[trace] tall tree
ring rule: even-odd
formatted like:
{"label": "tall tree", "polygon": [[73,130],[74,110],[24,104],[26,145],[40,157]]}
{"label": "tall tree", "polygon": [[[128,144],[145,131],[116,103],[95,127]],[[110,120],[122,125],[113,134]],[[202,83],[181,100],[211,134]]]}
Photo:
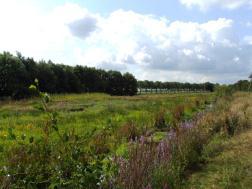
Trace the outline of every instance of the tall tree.
{"label": "tall tree", "polygon": [[107,92],[112,95],[123,95],[123,78],[120,72],[116,71],[109,71],[108,74],[108,85]]}
{"label": "tall tree", "polygon": [[137,81],[133,75],[129,73],[125,73],[123,76],[123,83],[124,81],[123,86],[124,84],[123,88],[124,86],[123,91],[124,95],[127,95],[132,96],[137,94]]}

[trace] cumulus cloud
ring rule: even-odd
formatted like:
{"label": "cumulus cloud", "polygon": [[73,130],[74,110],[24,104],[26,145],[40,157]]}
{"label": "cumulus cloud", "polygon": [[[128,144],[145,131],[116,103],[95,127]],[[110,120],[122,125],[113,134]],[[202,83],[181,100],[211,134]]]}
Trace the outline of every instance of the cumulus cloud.
{"label": "cumulus cloud", "polygon": [[220,7],[226,9],[230,9],[230,10],[239,8],[245,6],[247,6],[251,8],[252,4],[252,0],[180,0],[181,4],[185,5],[186,7],[190,8],[195,6],[200,8],[200,9],[204,11],[207,10],[212,7]]}
{"label": "cumulus cloud", "polygon": [[8,1],[0,1],[0,22],[2,25],[0,32],[0,51],[9,51],[13,53],[16,51],[22,52],[25,56],[30,56],[36,59],[49,59],[56,60],[59,62],[68,62],[72,57],[68,56],[71,54],[71,46],[76,44],[76,40],[72,37],[70,30],[69,32],[68,24],[76,20],[83,18],[86,14],[85,10],[77,5],[73,4],[65,4],[64,6],[58,7],[47,13],[43,12],[35,5],[31,3],[23,3],[19,1],[12,0]]}
{"label": "cumulus cloud", "polygon": [[[107,69],[116,69],[124,72],[128,71],[133,73],[139,79],[147,79],[169,81],[178,81],[201,82],[205,81],[220,82],[231,82],[246,77],[252,69],[252,41],[250,35],[241,39],[234,33],[234,23],[231,19],[221,18],[203,23],[176,21],[170,21],[166,18],[153,15],[144,15],[131,11],[119,10],[112,12],[106,16],[95,14],[76,4],[67,4],[58,7],[46,13],[41,12],[34,7],[23,7],[23,9],[16,7],[9,3],[8,8],[0,6],[0,22],[7,26],[0,29],[0,51],[7,50],[13,52],[17,50],[21,52],[26,56],[31,56],[37,59],[50,59],[55,62],[75,65],[78,64]],[[18,15],[14,16],[10,13],[16,10]]]}
{"label": "cumulus cloud", "polygon": [[[251,69],[251,47],[246,43],[242,44],[233,31],[233,20],[222,18],[204,23],[188,22],[177,21],[171,22],[165,21],[161,18],[150,15],[144,15],[129,11],[118,10],[112,13],[107,17],[99,21],[100,28],[99,32],[94,32],[85,42],[89,47],[89,51],[83,50],[81,58],[90,64],[96,62],[96,64],[102,67],[107,67],[108,61],[112,64],[123,65],[130,71],[141,77],[146,74],[151,75],[158,73],[153,78],[159,79],[161,76],[158,72],[166,73],[167,80],[174,80],[174,78],[186,81],[190,77],[195,79],[195,81],[200,81],[209,79],[212,81],[226,81],[226,78],[222,78],[223,74],[236,75],[239,77],[247,75],[247,71]],[[97,46],[101,49],[106,49],[106,53],[102,52],[100,56],[96,57],[92,55],[97,54]],[[181,71],[188,74],[182,74],[178,77],[174,77],[175,73],[180,73]],[[106,61],[106,66],[102,66],[101,56]]]}
{"label": "cumulus cloud", "polygon": [[92,32],[96,30],[96,20],[95,18],[90,16],[87,16],[79,20],[77,20],[69,24],[69,27],[73,35],[76,35],[78,37],[85,38]]}

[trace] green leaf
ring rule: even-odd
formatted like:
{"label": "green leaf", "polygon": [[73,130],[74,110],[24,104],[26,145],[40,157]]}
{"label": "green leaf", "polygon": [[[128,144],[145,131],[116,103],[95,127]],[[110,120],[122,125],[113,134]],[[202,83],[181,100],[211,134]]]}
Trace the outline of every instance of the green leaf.
{"label": "green leaf", "polygon": [[30,91],[35,92],[37,91],[37,87],[34,85],[30,85],[29,88]]}
{"label": "green leaf", "polygon": [[41,97],[44,99],[45,103],[51,102],[50,101],[50,97],[48,93],[40,93]]}
{"label": "green leaf", "polygon": [[34,81],[36,85],[37,87],[39,83],[39,82],[37,78],[36,77]]}

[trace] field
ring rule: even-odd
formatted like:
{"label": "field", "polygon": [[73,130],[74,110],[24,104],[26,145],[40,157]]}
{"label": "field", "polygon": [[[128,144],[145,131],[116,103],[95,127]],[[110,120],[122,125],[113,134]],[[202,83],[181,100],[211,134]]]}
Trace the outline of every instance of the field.
{"label": "field", "polygon": [[[215,166],[220,163],[217,156],[209,156],[214,150],[221,149],[220,153],[229,146],[229,138],[236,135],[233,140],[239,139],[238,135],[251,126],[251,101],[252,95],[247,93],[237,93],[229,97],[219,97],[214,93],[149,94],[130,97],[121,97],[111,96],[104,94],[95,93],[91,94],[52,95],[46,106],[46,112],[40,98],[33,98],[28,100],[14,101],[0,101],[0,163],[4,168],[0,170],[0,179],[3,183],[2,187],[10,188],[15,187],[28,188],[100,188],[117,188],[133,189],[142,188],[182,188],[186,185],[192,188],[211,188],[212,183],[211,178],[206,174],[212,174],[211,162]],[[215,188],[228,188],[225,186],[242,186],[236,185],[218,172],[219,168],[217,166],[217,177],[227,183]],[[251,153],[244,162],[244,166],[250,164]],[[234,170],[224,168],[220,169],[234,175]],[[233,152],[225,152],[227,157],[232,156]],[[239,169],[239,165],[234,165],[234,169]],[[246,173],[240,177],[246,177]],[[163,146],[160,153],[160,146]]]}
{"label": "field", "polygon": [[[190,119],[194,114],[202,109],[213,100],[213,94],[209,93],[204,93],[200,94],[196,93],[182,94],[170,94],[144,95],[132,97],[114,97],[104,94],[96,94],[70,95],[53,95],[49,108],[58,112],[59,129],[62,131],[74,129],[77,134],[84,135],[95,130],[97,130],[108,127],[113,123],[113,127],[118,128],[124,124],[131,121],[137,124],[137,127],[143,129],[149,129],[153,128],[155,115],[160,111],[165,111],[165,118],[167,122],[171,121],[171,110],[180,105],[185,105],[185,112],[184,119]],[[0,131],[1,143],[10,142],[7,138],[8,132],[8,128],[11,128],[17,137],[18,139],[23,133],[28,137],[34,136],[38,138],[41,134],[41,128],[47,118],[45,114],[40,109],[39,99],[31,99],[33,100],[9,101],[1,102],[0,115],[1,119],[0,126]],[[196,106],[196,101],[201,104],[197,105]]]}

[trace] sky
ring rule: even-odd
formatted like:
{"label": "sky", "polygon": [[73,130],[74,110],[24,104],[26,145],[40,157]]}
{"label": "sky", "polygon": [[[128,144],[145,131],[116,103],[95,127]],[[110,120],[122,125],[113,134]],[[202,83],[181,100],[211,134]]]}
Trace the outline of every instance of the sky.
{"label": "sky", "polygon": [[56,63],[71,65],[79,65],[133,73],[137,79],[141,80],[190,82],[199,83],[208,81],[216,83],[232,83],[242,79],[247,79],[252,71],[252,0],[52,0],[0,0],[0,52],[7,51],[12,53],[21,52],[23,56],[32,57],[36,60],[51,60]]}

